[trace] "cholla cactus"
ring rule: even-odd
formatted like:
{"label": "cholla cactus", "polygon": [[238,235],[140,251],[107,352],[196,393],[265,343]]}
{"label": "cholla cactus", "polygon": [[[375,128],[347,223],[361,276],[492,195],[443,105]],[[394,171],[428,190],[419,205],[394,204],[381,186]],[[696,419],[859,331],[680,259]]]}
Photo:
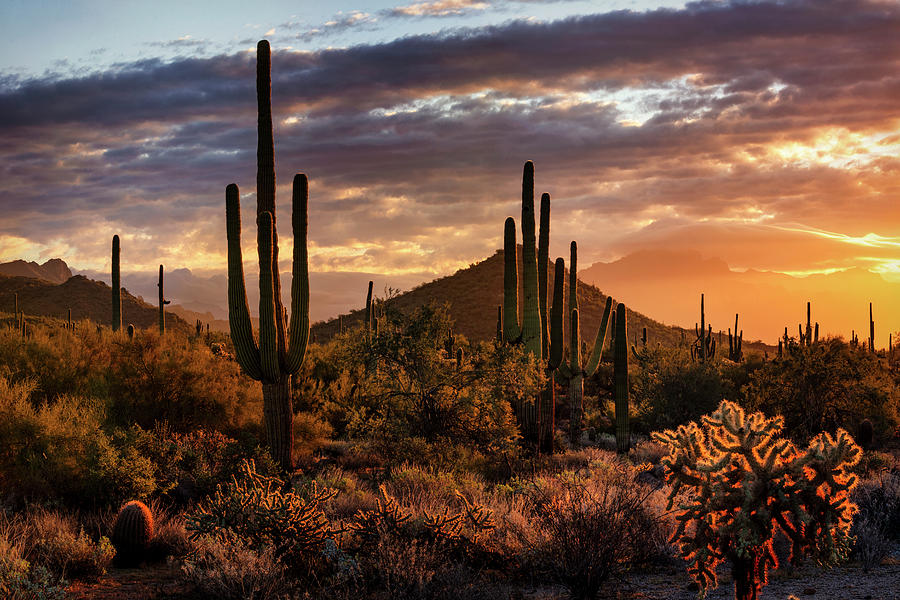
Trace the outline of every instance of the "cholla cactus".
{"label": "cholla cactus", "polygon": [[860,459],[861,450],[846,431],[839,429],[834,437],[824,432],[812,439],[805,450],[800,450],[789,440],[780,437],[784,421],[781,416],[767,418],[761,413],[746,414],[737,404],[724,400],[715,412],[702,418],[702,426],[692,422],[677,429],[653,434],[655,440],[668,446],[669,454],[663,460],[671,487],[669,502],[670,509],[683,488],[692,488],[693,494],[679,505],[678,528],[673,536],[689,563],[688,571],[703,589],[717,585],[716,567],[727,558],[732,561],[736,600],[757,600],[760,589],[767,581],[768,566],[777,567],[777,559],[771,547],[778,526],[792,541],[792,562],[797,562],[805,554],[812,554],[826,564],[844,557],[849,549],[849,530],[856,507],[848,498],[857,478],[846,471]]}
{"label": "cholla cactus", "polygon": [[206,534],[220,539],[235,534],[255,549],[271,545],[279,556],[290,554],[295,555],[319,550],[326,540],[333,538],[333,532],[321,506],[336,495],[333,490],[317,488],[314,482],[308,493],[302,496],[292,490],[284,491],[284,481],[258,473],[253,460],[243,460],[239,474],[225,485],[219,484],[215,493],[201,504],[195,512],[186,518],[186,527],[194,540]]}
{"label": "cholla cactus", "polygon": [[375,541],[384,533],[399,533],[406,527],[411,518],[411,514],[400,507],[396,500],[386,492],[383,484],[379,488],[379,496],[376,500],[376,508],[371,510],[359,510],[349,524],[350,530],[354,531],[364,541],[371,542]]}

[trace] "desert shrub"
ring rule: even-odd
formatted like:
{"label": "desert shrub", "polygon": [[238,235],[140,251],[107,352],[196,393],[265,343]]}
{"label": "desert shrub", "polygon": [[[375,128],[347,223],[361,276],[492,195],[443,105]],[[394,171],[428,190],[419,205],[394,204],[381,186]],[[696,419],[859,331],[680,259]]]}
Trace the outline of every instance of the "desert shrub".
{"label": "desert shrub", "polygon": [[253,461],[244,461],[239,475],[233,477],[231,482],[218,486],[216,492],[199,505],[196,511],[186,517],[186,528],[194,539],[206,535],[224,539],[233,535],[245,542],[250,549],[260,551],[271,546],[276,556],[291,564],[304,565],[307,560],[320,551],[325,541],[333,537],[329,522],[320,505],[330,499],[334,493],[320,489],[313,483],[308,494],[302,496],[291,490],[286,491],[284,482],[274,477],[268,477],[257,472]]}
{"label": "desert shrub", "polygon": [[519,526],[516,530],[523,547],[522,563],[542,579],[559,583],[566,587],[573,598],[593,598],[608,580],[619,576],[633,566],[644,563],[651,559],[659,542],[658,517],[645,507],[654,490],[635,481],[638,471],[623,465],[615,465],[603,473],[557,479],[529,488],[527,514],[530,518],[528,527]]}
{"label": "desert shrub", "polygon": [[444,505],[453,502],[457,495],[461,492],[470,496],[480,491],[484,484],[474,475],[467,473],[455,473],[433,469],[428,469],[412,464],[406,464],[392,469],[389,478],[384,485],[387,492],[405,504],[413,504],[424,508]]}
{"label": "desert shrub", "polygon": [[516,451],[518,435],[511,407],[518,400],[537,393],[543,380],[541,369],[528,354],[518,349],[487,344],[465,348],[466,358],[461,368],[444,356],[443,344],[450,321],[445,310],[426,305],[409,314],[387,310],[376,335],[367,335],[359,328],[341,335],[324,350],[320,361],[328,366],[328,374],[322,386],[322,413],[329,421],[337,434],[368,444],[373,451],[391,460],[395,464],[406,461],[450,467],[478,463],[484,456],[495,460]]}
{"label": "desert shrub", "polygon": [[633,377],[634,419],[633,428],[644,433],[661,429],[671,428],[698,418],[702,415],[712,411],[723,398],[735,399],[735,392],[720,372],[720,364],[714,360],[704,362],[692,361],[689,354],[681,349],[665,349],[657,348],[644,351]]}
{"label": "desert shrub", "polygon": [[359,511],[347,524],[355,537],[350,546],[355,552],[357,574],[353,582],[362,588],[359,592],[379,597],[398,598],[453,598],[477,596],[477,571],[486,568],[495,568],[503,562],[489,552],[484,541],[496,528],[492,511],[457,492],[453,501],[436,510],[428,510],[418,506],[404,507],[381,486],[374,508]]}
{"label": "desert shrub", "polygon": [[[797,563],[805,553],[827,564],[844,559],[849,551],[849,532],[855,507],[848,497],[858,480],[847,471],[858,461],[861,451],[846,431],[839,429],[834,439],[825,432],[813,439],[805,450],[800,450],[789,440],[781,437],[784,424],[783,417],[766,418],[762,413],[747,414],[735,403],[723,400],[716,412],[703,417],[701,426],[694,422],[653,435],[655,440],[668,446],[670,453],[663,460],[670,481],[669,509],[678,501],[678,528],[673,536],[688,564],[688,571],[702,589],[717,585],[716,567],[727,559],[731,562],[737,600],[753,600],[767,581],[768,569],[779,564],[772,546],[777,527],[792,541],[792,562]],[[684,489],[691,494],[688,498],[678,496]]]}
{"label": "desert shrub", "polygon": [[254,548],[234,534],[214,536],[201,536],[196,539],[193,552],[184,562],[182,569],[185,578],[194,585],[193,596],[213,600],[275,600],[288,597],[293,587],[284,567],[277,558],[274,549],[270,546]]}
{"label": "desert shrub", "polygon": [[76,395],[90,397],[101,397],[105,395],[106,385],[106,367],[109,363],[110,349],[108,335],[98,334],[93,330],[76,333],[54,327],[33,327],[34,334],[25,341],[11,331],[0,331],[0,365],[12,382],[32,381],[34,385],[32,399],[36,404],[51,401],[61,395]]}
{"label": "desert shrub", "polygon": [[867,569],[878,565],[890,552],[894,543],[900,539],[900,472],[885,472],[874,478],[860,483],[854,491],[852,497],[859,509],[851,531],[855,538],[854,553]]}
{"label": "desert shrub", "polygon": [[243,460],[254,460],[257,471],[267,475],[274,474],[278,470],[255,436],[241,431],[236,439],[214,430],[200,429],[184,433],[175,431],[165,422],[158,422],[150,429],[145,431],[136,426],[130,429],[134,434],[133,445],[139,454],[152,463],[151,473],[157,482],[157,493],[180,505],[195,502],[215,491],[217,485],[238,473]]}
{"label": "desert shrub", "polygon": [[13,524],[6,520],[0,527],[0,597],[9,600],[63,600],[68,583],[42,566],[34,565],[24,558],[24,527],[21,522]]}
{"label": "desert shrub", "polygon": [[60,577],[68,579],[95,580],[105,573],[115,553],[108,539],[104,536],[95,542],[85,532],[72,515],[62,513],[58,511],[39,510],[29,515],[28,542],[30,546],[28,555],[33,563],[41,565]]}
{"label": "desert shrub", "polygon": [[883,442],[894,434],[900,424],[900,387],[894,379],[887,364],[872,353],[863,351],[838,339],[829,339],[809,346],[791,345],[781,358],[768,362],[751,374],[744,391],[747,408],[784,416],[786,434],[797,439],[808,439],[823,431],[833,433],[840,427],[852,432],[857,431],[861,421],[867,418],[872,422],[876,442]]}
{"label": "desert shrub", "polygon": [[174,512],[164,507],[161,502],[153,502],[150,506],[151,511],[155,518],[155,532],[146,553],[147,559],[151,562],[160,562],[171,556],[182,557],[189,553],[192,547],[185,525],[184,514]]}
{"label": "desert shrub", "polygon": [[13,384],[0,375],[0,437],[6,441],[0,453],[0,478],[9,494],[15,494],[19,500],[63,499],[75,504],[90,505],[116,504],[126,496],[147,497],[155,488],[150,462],[135,451],[125,431],[110,436],[102,429],[103,411],[97,404],[83,398],[63,396],[52,402],[35,406],[30,398],[34,386],[28,382]]}
{"label": "desert shrub", "polygon": [[261,389],[242,374],[236,362],[218,360],[207,347],[195,340],[172,335],[161,337],[150,329],[131,340],[119,338],[113,341],[109,369],[109,416],[113,423],[126,426],[136,423],[145,428],[151,427],[155,422],[165,420],[175,431],[188,431],[199,428],[223,430],[232,430],[260,416]]}

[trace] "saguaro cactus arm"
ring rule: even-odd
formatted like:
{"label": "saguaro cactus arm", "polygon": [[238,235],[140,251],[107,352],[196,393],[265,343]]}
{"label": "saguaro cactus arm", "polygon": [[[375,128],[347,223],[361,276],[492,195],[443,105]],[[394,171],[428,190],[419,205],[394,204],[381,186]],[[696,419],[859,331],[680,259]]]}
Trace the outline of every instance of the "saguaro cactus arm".
{"label": "saguaro cactus arm", "polygon": [[561,257],[556,259],[555,264],[553,303],[551,309],[550,326],[549,369],[558,369],[563,379],[568,379],[571,375],[563,358],[564,351],[563,326],[564,312],[563,307],[564,289],[564,279],[562,275],[564,271],[564,261]]}
{"label": "saguaro cactus arm", "polygon": [[600,325],[594,343],[593,349],[585,367],[585,372],[589,377],[595,374],[599,366],[606,341],[612,310],[612,298],[607,296],[607,299]]}
{"label": "saguaro cactus arm", "polygon": [[228,249],[228,296],[230,332],[235,348],[235,358],[247,375],[256,380],[262,380],[263,374],[260,359],[259,349],[253,335],[248,303],[246,295],[241,246],[241,223],[238,185],[231,184],[226,187],[226,222]]}
{"label": "saguaro cactus arm", "polygon": [[538,243],[538,264],[539,305],[541,320],[542,344],[542,358],[548,358],[549,344],[548,300],[548,283],[549,242],[550,222],[550,196],[547,192],[541,196],[540,213],[540,221]]}
{"label": "saguaro cactus arm", "polygon": [[113,331],[117,331],[121,328],[122,322],[121,288],[120,269],[120,241],[118,235],[114,235],[112,241],[112,265],[111,280],[112,296],[111,300],[112,304],[112,327]]}
{"label": "saguaro cactus arm", "polygon": [[296,174],[293,181],[292,213],[292,227],[294,240],[292,274],[291,309],[289,332],[289,342],[285,362],[285,370],[289,373],[295,373],[300,367],[304,359],[309,339],[309,285],[307,240],[308,234],[308,177],[303,174]]}
{"label": "saguaro cactus arm", "polygon": [[505,221],[504,230],[504,293],[503,316],[503,338],[509,343],[514,343],[520,339],[521,331],[518,321],[518,269],[515,220],[509,216]]}

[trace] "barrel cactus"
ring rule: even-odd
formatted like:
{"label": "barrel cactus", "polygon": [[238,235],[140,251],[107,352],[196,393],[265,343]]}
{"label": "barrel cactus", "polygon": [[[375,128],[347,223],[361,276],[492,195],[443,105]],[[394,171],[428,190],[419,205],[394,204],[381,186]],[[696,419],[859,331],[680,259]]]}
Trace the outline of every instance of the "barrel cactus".
{"label": "barrel cactus", "polygon": [[116,518],[111,538],[112,543],[116,550],[116,561],[123,566],[136,566],[142,561],[154,534],[154,520],[151,510],[143,503],[137,500],[126,503],[120,510]]}

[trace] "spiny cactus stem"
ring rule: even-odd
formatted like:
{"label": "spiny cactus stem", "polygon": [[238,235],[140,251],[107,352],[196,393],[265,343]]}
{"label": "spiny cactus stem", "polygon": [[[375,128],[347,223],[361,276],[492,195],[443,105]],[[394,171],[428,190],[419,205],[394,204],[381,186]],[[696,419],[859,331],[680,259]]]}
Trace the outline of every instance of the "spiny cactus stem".
{"label": "spiny cactus stem", "polygon": [[112,318],[111,322],[113,332],[117,331],[121,328],[122,322],[121,280],[120,277],[120,241],[118,235],[114,235],[112,242],[112,269],[111,276],[112,298]]}
{"label": "spiny cactus stem", "polygon": [[248,303],[245,290],[241,243],[241,223],[238,185],[231,184],[226,187],[226,214],[228,257],[228,295],[230,332],[235,348],[235,359],[247,375],[256,380],[262,380],[263,376],[259,349],[253,335]]}
{"label": "spiny cactus stem", "polygon": [[541,197],[537,263],[538,269],[538,294],[541,323],[542,343],[542,358],[547,359],[549,352],[548,289],[549,238],[550,228],[550,194],[544,193]]}
{"label": "spiny cactus stem", "polygon": [[521,336],[521,330],[518,321],[519,304],[518,297],[518,266],[515,219],[508,217],[504,225],[504,292],[503,315],[503,337],[507,343],[517,343]]}
{"label": "spiny cactus stem", "polygon": [[614,362],[615,415],[616,423],[616,438],[617,452],[621,454],[628,453],[630,446],[629,408],[628,369],[627,322],[626,306],[620,302],[616,309],[616,328]]}

